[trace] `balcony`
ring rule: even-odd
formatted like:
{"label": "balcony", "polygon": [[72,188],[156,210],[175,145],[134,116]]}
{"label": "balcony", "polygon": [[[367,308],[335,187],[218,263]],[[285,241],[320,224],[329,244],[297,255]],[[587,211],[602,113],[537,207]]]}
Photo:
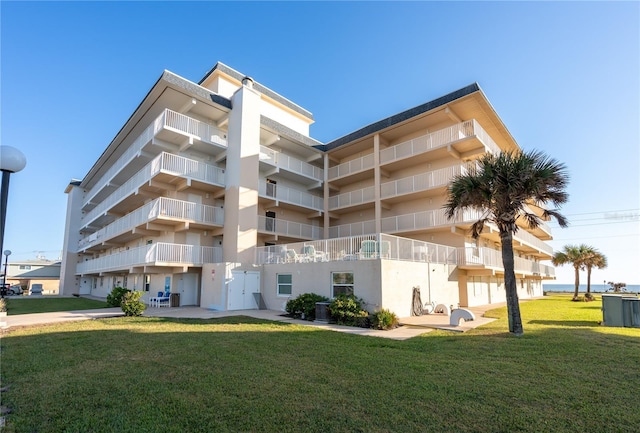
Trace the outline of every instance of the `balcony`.
{"label": "balcony", "polygon": [[192,227],[198,227],[205,228],[211,226],[222,226],[224,222],[224,210],[221,208],[161,197],[150,202],[130,213],[118,219],[101,229],[79,241],[79,251],[85,251],[95,246],[100,246],[104,243],[122,237],[123,242],[143,236],[143,234],[137,235],[133,232],[137,227],[147,228],[148,223],[155,222],[169,224],[185,223],[192,224]]}
{"label": "balcony", "polygon": [[381,222],[383,232],[388,233],[411,232],[432,228],[450,226],[454,224],[467,223],[472,223],[481,218],[482,214],[478,211],[468,210],[459,213],[451,220],[446,217],[444,208],[433,210],[413,213],[383,218]]}
{"label": "balcony", "polygon": [[[454,219],[450,220],[446,217],[444,209],[433,210],[401,215],[391,217],[383,218],[381,224],[381,230],[386,233],[408,233],[427,229],[450,226],[455,224],[470,228],[471,225],[482,217],[481,212],[473,210],[467,210],[457,215]],[[524,251],[545,258],[550,258],[553,254],[553,248],[542,240],[523,229],[513,235],[513,244],[515,249]],[[496,226],[492,222],[485,225],[488,231],[484,236],[496,242],[500,242],[499,232]],[[339,225],[340,233],[346,233],[347,229]],[[370,221],[367,227],[372,228],[375,222]],[[335,227],[331,227],[330,233],[335,229]]]}
{"label": "balcony", "polygon": [[437,159],[449,155],[453,155],[461,159],[466,159],[485,152],[500,153],[500,148],[476,120],[469,120],[429,134],[380,150],[380,165],[393,171],[395,163],[411,158],[411,165],[423,163],[430,159]]}
{"label": "balcony", "polygon": [[344,237],[339,238],[283,244],[272,246],[256,248],[256,264],[262,265],[280,263],[304,263],[338,261],[369,260],[381,259],[430,263],[456,264],[456,248],[410,239],[383,234],[372,234],[368,235]]}
{"label": "balcony", "polygon": [[349,177],[349,182],[372,177],[370,170],[373,170],[375,162],[373,153],[363,156],[335,166],[328,169],[328,180],[336,184],[345,183],[343,182],[335,182],[341,179],[347,181],[345,178]]}
{"label": "balcony", "polygon": [[375,186],[371,186],[366,188],[360,189],[329,197],[329,210],[334,211],[344,210],[345,211],[352,211],[356,206],[361,207],[366,207],[367,204],[371,205],[375,199]]}
{"label": "balcony", "polygon": [[[158,193],[170,188],[176,189],[193,184],[201,189],[215,191],[225,187],[224,170],[202,162],[163,152],[155,158],[126,182],[113,192],[82,218],[82,229],[85,229],[92,223],[129,197],[136,194],[141,187],[150,185],[152,179],[162,182],[162,186],[156,188]],[[137,201],[143,201],[142,197]]]}
{"label": "balcony", "polygon": [[[214,126],[168,109],[166,109],[161,116],[157,118],[155,123],[156,137],[178,144],[187,148],[195,146],[200,150],[210,150],[205,153],[211,153],[212,149],[214,154],[224,151],[227,147],[227,136],[226,132]],[[206,147],[198,146],[198,142],[206,144]],[[185,138],[187,138],[187,142],[185,145]]]}
{"label": "balcony", "polygon": [[180,244],[162,243],[157,243],[136,248],[82,262],[77,265],[76,275],[98,274],[103,272],[124,271],[129,271],[132,267],[149,266],[180,267],[197,266],[207,263],[221,263],[223,255],[221,247],[206,247]]}
{"label": "balcony", "polygon": [[299,190],[282,185],[260,181],[258,193],[260,197],[266,198],[307,209],[311,209],[322,212],[324,209],[323,202],[323,198],[304,191]]}
{"label": "balcony", "polygon": [[308,184],[320,182],[321,184],[324,180],[324,170],[320,168],[286,154],[261,145],[260,148],[260,163],[267,166],[276,167],[280,175],[284,177],[300,183]]}
{"label": "balcony", "polygon": [[[88,209],[96,202],[102,201],[99,194],[120,184],[113,180],[130,165],[133,161],[141,156],[143,149],[148,153],[151,149],[149,145],[155,137],[181,145],[186,140],[192,144],[198,141],[206,144],[212,149],[219,148],[221,152],[227,147],[226,133],[220,129],[171,110],[165,109],[162,114],[155,119],[153,123],[146,128],[108,170],[103,174],[98,182],[86,193],[83,209]],[[160,152],[159,147],[156,153]]]}
{"label": "balcony", "polygon": [[300,239],[320,239],[323,235],[323,228],[321,227],[280,219],[272,218],[259,215],[258,218],[258,232],[265,234],[270,234]]}
{"label": "balcony", "polygon": [[329,237],[334,238],[356,236],[371,234],[376,232],[374,220],[364,221],[355,223],[332,226],[329,229]]}
{"label": "balcony", "polygon": [[456,165],[427,172],[393,181],[387,182],[381,184],[381,198],[387,202],[393,202],[401,200],[406,200],[408,195],[416,196],[414,198],[426,197],[444,193],[445,190],[451,181],[453,177],[466,172],[466,165]]}
{"label": "balcony", "polygon": [[[497,273],[504,273],[504,266],[502,260],[501,251],[482,247],[478,248],[474,247],[468,247],[464,248],[459,248],[457,252],[457,262],[459,267],[469,271]],[[514,257],[514,269],[517,276],[525,277],[530,276],[538,277],[542,279],[550,279],[555,278],[555,270],[553,267],[541,264],[535,261],[526,259],[519,257]]]}

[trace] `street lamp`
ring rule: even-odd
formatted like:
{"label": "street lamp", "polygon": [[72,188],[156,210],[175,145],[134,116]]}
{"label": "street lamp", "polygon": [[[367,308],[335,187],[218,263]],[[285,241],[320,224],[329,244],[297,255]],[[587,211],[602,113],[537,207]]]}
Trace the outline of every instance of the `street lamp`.
{"label": "street lamp", "polygon": [[2,284],[0,293],[0,297],[4,298],[4,297],[6,293],[6,286],[5,288],[7,272],[8,264],[8,257],[12,252],[9,250],[5,250],[3,253],[5,257],[4,271],[2,279]]}
{"label": "street lamp", "polygon": [[0,146],[0,170],[2,173],[0,196],[0,251],[3,251],[3,246],[5,227],[7,205],[10,173],[20,172],[26,165],[26,158],[19,150],[9,146]]}

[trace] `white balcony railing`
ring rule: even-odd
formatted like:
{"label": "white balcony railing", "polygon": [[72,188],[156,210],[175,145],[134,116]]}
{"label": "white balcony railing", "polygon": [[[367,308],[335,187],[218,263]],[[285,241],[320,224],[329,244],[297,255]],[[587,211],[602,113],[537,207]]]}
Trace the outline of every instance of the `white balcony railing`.
{"label": "white balcony railing", "polygon": [[500,153],[500,148],[484,129],[480,125],[476,120],[469,120],[416,138],[405,142],[400,143],[380,151],[380,163],[384,164],[414,156],[435,149],[443,147],[460,140],[475,136],[485,145],[490,152],[496,153]]}
{"label": "white balcony railing", "polygon": [[328,179],[331,180],[356,173],[373,168],[375,162],[373,154],[369,154],[362,157],[357,158],[330,168],[329,167],[328,174]]}
{"label": "white balcony railing", "polygon": [[196,266],[208,263],[221,263],[223,256],[221,247],[206,247],[180,244],[162,243],[148,245],[85,261],[78,264],[76,271],[78,275],[127,269],[136,266],[152,265],[165,266]]}
{"label": "white balcony railing", "polygon": [[156,175],[163,172],[174,176],[197,180],[214,185],[225,186],[224,170],[220,168],[198,161],[163,152],[155,158],[141,170],[133,176],[82,218],[82,227],[86,227],[90,223],[127,197],[136,192],[136,190],[149,181]]}
{"label": "white balcony railing", "polygon": [[320,168],[281,152],[276,151],[265,146],[260,145],[260,161],[266,163],[270,164],[284,170],[301,175],[322,182],[324,177],[324,170]]}
{"label": "white balcony railing", "polygon": [[329,197],[329,209],[332,210],[356,205],[366,203],[373,202],[375,199],[375,189],[374,185],[369,187],[352,191],[334,196]]}
{"label": "white balcony railing", "polygon": [[256,248],[256,264],[282,263],[299,263],[382,259],[450,264],[456,264],[456,248],[410,239],[383,234],[368,234],[370,235],[354,236],[285,244]]}
{"label": "white balcony railing", "polygon": [[553,255],[553,247],[535,236],[524,229],[519,229],[513,236],[513,241],[527,244],[534,248],[551,256]]}
{"label": "white balcony railing", "polygon": [[376,232],[374,220],[364,221],[355,223],[332,226],[329,229],[329,238],[335,238],[346,237],[363,235],[375,233]]}
{"label": "white balcony railing", "polygon": [[447,218],[444,209],[433,210],[407,214],[384,218],[381,220],[382,231],[386,233],[391,233],[416,230],[449,225],[457,223],[471,223],[476,221],[482,217],[481,212],[473,210],[467,210],[460,212],[452,219]]}
{"label": "white balcony railing", "polygon": [[[502,259],[501,251],[482,247],[467,247],[463,248],[458,248],[457,255],[458,266],[474,266],[491,268],[499,270],[504,270]],[[555,270],[553,267],[541,264],[535,261],[519,257],[514,257],[514,269],[516,273],[520,273],[544,277],[551,277],[555,276]]]}
{"label": "white balcony railing", "polygon": [[114,237],[120,235],[157,218],[168,218],[174,220],[186,221],[213,225],[222,226],[224,222],[224,208],[198,204],[190,202],[161,197],[152,201],[122,217],[79,241],[79,250],[89,248],[100,243],[105,242]]}
{"label": "white balcony railing", "polygon": [[226,132],[212,125],[192,118],[183,114],[178,113],[174,111],[166,109],[162,116],[163,127],[192,137],[205,143],[216,144],[227,148],[227,137]]}
{"label": "white balcony railing", "polygon": [[322,227],[315,226],[286,220],[267,217],[259,215],[258,218],[258,231],[303,239],[322,239],[323,231]]}
{"label": "white balcony railing", "polygon": [[323,198],[310,193],[278,184],[272,184],[261,181],[259,184],[259,195],[263,197],[269,198],[319,211],[323,211],[324,209]]}
{"label": "white balcony railing", "polygon": [[446,186],[450,183],[452,178],[465,172],[467,168],[463,165],[456,165],[427,172],[393,181],[387,182],[381,184],[381,198],[386,198],[423,191],[435,188]]}
{"label": "white balcony railing", "polygon": [[109,169],[102,175],[100,179],[85,196],[85,204],[93,199],[98,192],[114,178],[116,174],[129,164],[131,160],[138,156],[143,147],[153,139],[158,133],[164,129],[172,130],[178,132],[194,137],[204,142],[215,144],[225,147],[227,146],[226,132],[213,126],[165,108],[162,114],[155,119],[154,122],[145,129]]}
{"label": "white balcony railing", "polygon": [[[478,220],[482,217],[482,212],[470,209],[457,214],[454,219],[449,220],[446,216],[444,209],[434,210],[383,218],[381,222],[381,230],[386,233],[396,233],[417,230],[463,223],[471,224]],[[553,248],[524,229],[520,229],[513,237],[515,242],[520,242],[525,243],[549,255],[553,255]],[[347,229],[341,226],[330,228],[330,233],[337,228],[341,230],[337,233],[346,233]],[[367,225],[369,228],[373,228],[374,221],[369,221]],[[487,225],[497,231],[497,227],[490,223]]]}

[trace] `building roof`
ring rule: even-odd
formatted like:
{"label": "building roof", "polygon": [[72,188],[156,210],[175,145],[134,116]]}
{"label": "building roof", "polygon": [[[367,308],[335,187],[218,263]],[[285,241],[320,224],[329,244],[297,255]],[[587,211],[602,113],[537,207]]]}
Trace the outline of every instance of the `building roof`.
{"label": "building roof", "polygon": [[[253,82],[253,88],[257,91],[270,98],[271,98],[279,103],[311,120],[314,120],[312,113],[308,111],[270,89],[251,78]],[[212,74],[216,71],[219,71],[234,78],[235,79],[241,82],[247,76],[239,72],[220,62],[217,62],[215,66],[208,72],[205,75],[198,83],[200,85]]]}
{"label": "building roof", "polygon": [[322,150],[329,151],[336,148],[361,138],[381,131],[387,128],[437,108],[442,107],[456,100],[473,93],[481,90],[477,82],[438,98],[388,117],[373,123],[344,136],[327,143],[323,146]]}

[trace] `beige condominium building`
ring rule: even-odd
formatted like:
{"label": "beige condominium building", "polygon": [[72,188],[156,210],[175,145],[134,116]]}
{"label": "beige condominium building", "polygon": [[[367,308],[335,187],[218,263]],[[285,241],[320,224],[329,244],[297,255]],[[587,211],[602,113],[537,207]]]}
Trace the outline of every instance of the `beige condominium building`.
{"label": "beige condominium building", "polygon": [[[386,307],[402,317],[410,316],[415,288],[420,287],[421,301],[457,307],[497,303],[505,300],[498,230],[490,225],[478,240],[470,238],[469,227],[480,215],[469,211],[448,221],[443,210],[447,186],[452,177],[465,172],[481,155],[519,148],[516,142],[476,83],[366,126],[325,144],[309,137],[312,113],[220,62],[197,84],[165,70],[84,178],[69,183],[61,288],[63,295],[79,293],[105,297],[116,285],[143,292],[145,302],[163,292],[174,293],[174,305],[194,305],[216,310],[267,309],[282,310],[288,299],[311,292],[331,297],[350,292],[363,299],[370,311]],[[554,268],[541,263],[552,256],[550,228],[544,223],[534,231],[522,227],[514,237],[519,296],[525,298],[542,295],[542,280],[554,277]]]}

